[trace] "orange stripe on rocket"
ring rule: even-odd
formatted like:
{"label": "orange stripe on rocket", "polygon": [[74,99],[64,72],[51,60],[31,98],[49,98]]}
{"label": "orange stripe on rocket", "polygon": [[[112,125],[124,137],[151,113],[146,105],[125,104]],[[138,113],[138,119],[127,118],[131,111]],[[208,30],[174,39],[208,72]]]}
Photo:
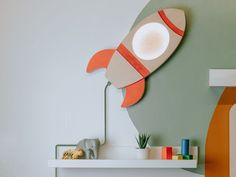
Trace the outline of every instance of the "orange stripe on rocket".
{"label": "orange stripe on rocket", "polygon": [[116,49],[108,49],[100,51],[91,58],[87,67],[87,72],[91,72],[100,68],[107,68],[106,75],[107,79],[115,86],[118,88],[124,88],[126,92],[125,98],[122,104],[122,107],[128,107],[138,102],[143,96],[145,88],[145,78],[162,65],[171,55],[176,49],[184,35],[185,27],[186,23],[184,11],[177,9],[165,9],[153,14],[143,20],[133,28],[121,43]]}

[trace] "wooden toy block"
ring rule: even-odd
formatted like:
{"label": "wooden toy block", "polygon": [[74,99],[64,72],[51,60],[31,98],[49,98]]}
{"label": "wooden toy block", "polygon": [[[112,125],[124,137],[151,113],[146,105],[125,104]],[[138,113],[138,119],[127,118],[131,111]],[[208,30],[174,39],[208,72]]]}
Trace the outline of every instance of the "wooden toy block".
{"label": "wooden toy block", "polygon": [[183,156],[180,154],[176,155],[174,155],[172,156],[172,160],[183,160]]}
{"label": "wooden toy block", "polygon": [[185,160],[192,160],[193,159],[193,155],[184,155],[183,158]]}
{"label": "wooden toy block", "polygon": [[165,160],[171,160],[172,158],[172,147],[162,147],[162,159]]}
{"label": "wooden toy block", "polygon": [[181,154],[184,155],[189,155],[189,139],[182,139],[181,142]]}

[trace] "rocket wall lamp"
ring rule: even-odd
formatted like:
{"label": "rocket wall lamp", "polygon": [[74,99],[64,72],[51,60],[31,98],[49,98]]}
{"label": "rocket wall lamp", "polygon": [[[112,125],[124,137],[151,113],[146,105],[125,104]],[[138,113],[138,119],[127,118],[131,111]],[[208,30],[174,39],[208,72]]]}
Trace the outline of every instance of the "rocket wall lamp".
{"label": "rocket wall lamp", "polygon": [[176,49],[180,43],[184,35],[186,22],[184,11],[177,9],[163,9],[147,17],[134,27],[116,49],[107,49],[97,52],[90,60],[87,67],[87,72],[90,73],[95,70],[101,68],[106,68],[106,77],[116,88],[125,88],[125,97],[121,107],[128,107],[138,102],[143,96],[145,89],[145,78],[162,65],[171,55]]}

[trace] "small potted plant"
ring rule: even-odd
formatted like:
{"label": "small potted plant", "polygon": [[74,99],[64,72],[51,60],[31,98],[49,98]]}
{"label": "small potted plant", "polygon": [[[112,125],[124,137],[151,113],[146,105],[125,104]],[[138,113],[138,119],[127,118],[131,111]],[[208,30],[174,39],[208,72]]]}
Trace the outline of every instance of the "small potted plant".
{"label": "small potted plant", "polygon": [[146,134],[139,134],[137,138],[136,136],[136,139],[138,146],[136,154],[137,159],[141,159],[139,160],[144,159],[142,160],[147,159],[148,159],[149,153],[149,148],[147,148],[147,145],[150,138],[150,135]]}

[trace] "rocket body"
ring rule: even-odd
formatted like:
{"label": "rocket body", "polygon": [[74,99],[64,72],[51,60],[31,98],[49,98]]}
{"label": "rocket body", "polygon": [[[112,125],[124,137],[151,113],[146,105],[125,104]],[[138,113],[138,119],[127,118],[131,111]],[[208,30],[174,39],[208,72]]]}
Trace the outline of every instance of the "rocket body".
{"label": "rocket body", "polygon": [[122,107],[128,107],[138,102],[143,96],[145,89],[145,78],[161,66],[171,55],[176,49],[183,37],[186,23],[184,11],[177,9],[165,9],[154,13],[143,20],[134,27],[116,49],[107,49],[99,51],[91,58],[87,67],[87,72],[89,73],[100,68],[106,68],[106,77],[116,88],[124,88],[126,92],[125,98],[122,104]]}

